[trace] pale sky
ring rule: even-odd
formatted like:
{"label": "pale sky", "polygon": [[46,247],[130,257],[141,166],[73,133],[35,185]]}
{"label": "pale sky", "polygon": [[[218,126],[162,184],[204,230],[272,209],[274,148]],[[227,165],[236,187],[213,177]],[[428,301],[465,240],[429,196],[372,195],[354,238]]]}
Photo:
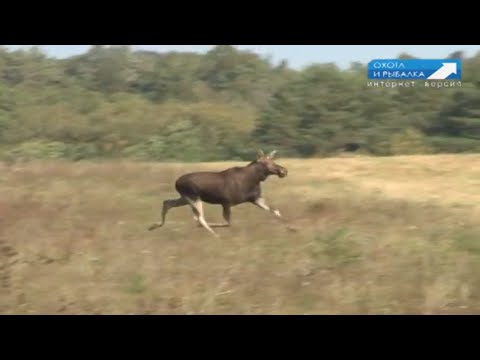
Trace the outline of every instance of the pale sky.
{"label": "pale sky", "polygon": [[[284,59],[288,61],[289,65],[294,68],[300,69],[313,63],[333,62],[343,68],[348,67],[351,62],[358,61],[365,64],[373,59],[382,58],[396,58],[400,53],[405,52],[419,58],[443,58],[455,51],[464,51],[466,56],[471,56],[480,51],[480,45],[233,45],[238,48],[252,50],[263,56],[269,56],[276,63]],[[90,45],[40,45],[39,47],[49,56],[63,58],[83,53],[89,49]],[[204,53],[211,49],[214,45],[133,45],[133,49],[145,49],[162,52],[175,51],[190,51]],[[32,46],[30,45],[4,45],[8,48],[13,49]]]}

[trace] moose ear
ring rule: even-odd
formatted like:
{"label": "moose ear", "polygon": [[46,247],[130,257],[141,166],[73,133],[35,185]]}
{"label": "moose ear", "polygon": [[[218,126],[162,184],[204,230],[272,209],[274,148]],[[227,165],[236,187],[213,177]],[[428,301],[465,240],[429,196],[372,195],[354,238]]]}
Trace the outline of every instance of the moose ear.
{"label": "moose ear", "polygon": [[258,150],[257,155],[257,159],[259,159],[265,156],[263,150],[259,149],[261,150]]}
{"label": "moose ear", "polygon": [[274,155],[278,152],[275,150],[274,150],[269,154],[269,158],[272,159],[276,156]]}

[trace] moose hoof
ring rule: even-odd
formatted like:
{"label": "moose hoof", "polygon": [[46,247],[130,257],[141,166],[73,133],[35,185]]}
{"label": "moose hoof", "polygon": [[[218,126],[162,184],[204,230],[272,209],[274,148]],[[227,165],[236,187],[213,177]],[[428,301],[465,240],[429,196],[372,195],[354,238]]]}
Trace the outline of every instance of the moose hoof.
{"label": "moose hoof", "polygon": [[163,226],[160,224],[155,224],[151,225],[148,229],[148,231],[151,231],[157,228]]}
{"label": "moose hoof", "polygon": [[279,210],[274,210],[274,214],[279,217],[281,217],[281,212],[280,214]]}

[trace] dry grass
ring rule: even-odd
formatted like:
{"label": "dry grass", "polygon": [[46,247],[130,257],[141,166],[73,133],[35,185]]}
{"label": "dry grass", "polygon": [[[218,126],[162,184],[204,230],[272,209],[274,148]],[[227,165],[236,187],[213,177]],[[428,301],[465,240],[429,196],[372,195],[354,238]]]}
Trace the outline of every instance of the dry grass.
{"label": "dry grass", "polygon": [[[280,209],[287,220],[286,225],[251,204],[233,208],[233,227],[218,230],[222,238],[216,239],[194,224],[190,210],[186,207],[170,210],[165,227],[152,232],[145,231],[158,217],[162,200],[174,197],[173,182],[183,172],[204,169],[221,169],[239,163],[195,164],[154,164],[119,162],[87,163],[37,162],[19,165],[0,165],[0,314],[42,314],[307,314],[437,314],[480,313],[480,190],[480,155],[458,156],[443,155],[384,158],[343,158],[316,160],[287,160],[278,162],[288,167],[291,174],[286,179],[270,178],[263,187],[267,201]],[[221,221],[221,208],[205,205],[207,221]]]}

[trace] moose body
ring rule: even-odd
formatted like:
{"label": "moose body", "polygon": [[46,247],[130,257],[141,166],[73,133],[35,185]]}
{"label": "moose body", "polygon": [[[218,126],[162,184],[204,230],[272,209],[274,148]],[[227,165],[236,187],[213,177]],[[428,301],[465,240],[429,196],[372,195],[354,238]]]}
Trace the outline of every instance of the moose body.
{"label": "moose body", "polygon": [[233,206],[246,202],[253,201],[260,196],[261,192],[259,184],[247,175],[250,175],[246,168],[235,167],[221,172],[203,172],[187,174],[180,177],[175,184],[177,191],[181,194],[195,200],[199,198],[203,201],[210,204],[227,204]]}
{"label": "moose body", "polygon": [[[244,203],[252,203],[263,209],[274,213],[277,217],[281,217],[280,212],[272,209],[267,205],[261,195],[261,188],[260,183],[266,180],[269,175],[276,175],[282,178],[288,175],[287,169],[273,162],[275,151],[266,156],[260,151],[256,160],[243,167],[234,167],[218,172],[196,172],[183,175],[176,180],[175,187],[181,198],[163,201],[162,218],[161,222],[153,224],[148,230],[152,230],[162,226],[165,222],[165,216],[170,208],[187,205],[191,206],[195,220],[213,234],[217,235],[211,227],[223,227],[230,226],[231,207]],[[223,206],[223,216],[227,223],[221,224],[208,224],[204,218],[202,202]]]}

